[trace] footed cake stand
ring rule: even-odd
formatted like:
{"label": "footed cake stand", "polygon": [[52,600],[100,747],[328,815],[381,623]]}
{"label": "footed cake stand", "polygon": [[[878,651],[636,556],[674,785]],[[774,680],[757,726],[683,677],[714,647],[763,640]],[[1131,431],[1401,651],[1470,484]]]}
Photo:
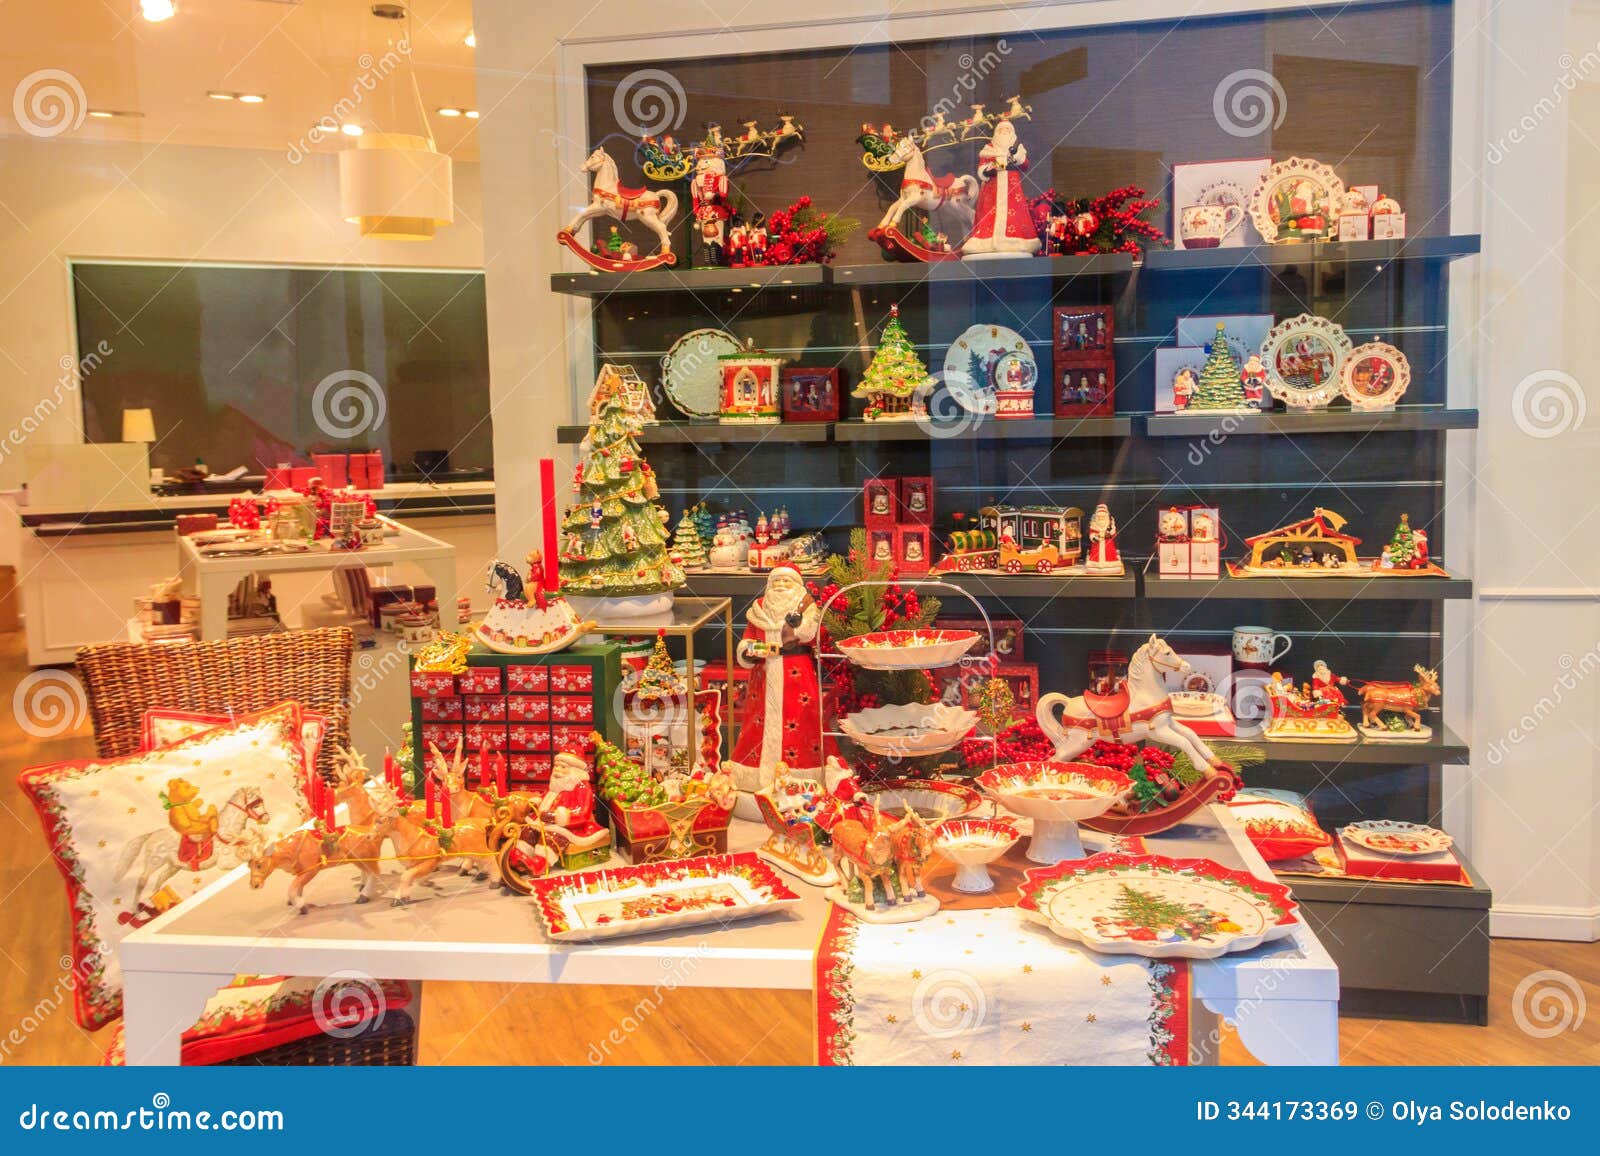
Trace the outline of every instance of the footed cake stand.
{"label": "footed cake stand", "polygon": [[1113,807],[1129,785],[1124,776],[1092,764],[1044,761],[1008,764],[989,769],[975,782],[999,807],[1033,821],[1033,833],[1024,855],[1031,861],[1045,865],[1085,856],[1078,828],[1078,822],[1098,817]]}

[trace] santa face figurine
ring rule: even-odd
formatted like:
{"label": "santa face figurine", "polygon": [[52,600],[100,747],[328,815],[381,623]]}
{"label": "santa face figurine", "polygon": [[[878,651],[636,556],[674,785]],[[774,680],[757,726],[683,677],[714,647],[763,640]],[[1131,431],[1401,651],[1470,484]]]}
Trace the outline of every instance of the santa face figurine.
{"label": "santa face figurine", "polygon": [[823,734],[815,643],[822,622],[819,607],[807,592],[798,568],[784,563],[771,570],[763,593],[747,611],[747,629],[735,653],[740,664],[751,671],[736,748],[725,765],[741,792],[738,810],[742,818],[757,816],[750,794],[769,789],[780,760],[793,778],[823,781],[826,757],[838,754],[831,738]]}
{"label": "santa face figurine", "polygon": [[1028,163],[1026,149],[1017,139],[1015,125],[1008,119],[1002,119],[996,126],[990,141],[979,152],[979,175],[982,183],[972,232],[960,248],[964,258],[1027,257],[1039,252],[1040,241],[1022,185],[1021,175]]}

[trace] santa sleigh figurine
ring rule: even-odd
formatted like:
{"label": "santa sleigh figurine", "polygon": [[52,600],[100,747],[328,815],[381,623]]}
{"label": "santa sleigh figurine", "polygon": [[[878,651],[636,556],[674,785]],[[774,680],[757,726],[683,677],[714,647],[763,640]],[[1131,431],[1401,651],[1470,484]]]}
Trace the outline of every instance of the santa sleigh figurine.
{"label": "santa sleigh figurine", "polygon": [[[672,191],[620,186],[617,165],[602,147],[597,147],[583,163],[583,171],[594,174],[589,205],[580,211],[557,235],[557,240],[596,270],[619,273],[645,270],[675,263],[669,228],[678,211],[678,198]],[[624,222],[632,219],[640,221],[657,237],[659,245],[656,254],[640,257],[613,228],[610,242],[604,248],[597,243],[593,251],[578,241],[577,233],[587,221],[603,218]]]}

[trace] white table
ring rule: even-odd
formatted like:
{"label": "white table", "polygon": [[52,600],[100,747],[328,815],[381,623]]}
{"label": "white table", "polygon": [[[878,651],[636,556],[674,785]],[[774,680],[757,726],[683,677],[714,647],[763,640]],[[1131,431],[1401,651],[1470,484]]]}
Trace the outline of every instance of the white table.
{"label": "white table", "polygon": [[[249,889],[247,869],[240,866],[183,905],[130,934],[120,945],[128,1064],[177,1064],[182,1032],[196,1020],[207,999],[238,972],[323,977],[340,971],[414,980],[653,985],[669,973],[684,986],[811,990],[815,952],[827,910],[821,889],[795,884],[805,898],[796,910],[713,930],[694,928],[589,944],[552,944],[545,939],[530,899],[509,896],[454,874],[408,907],[395,907],[382,898],[364,906],[352,902],[356,884],[350,870],[329,872],[307,887],[308,913],[296,917],[284,904],[288,877],[277,875],[258,891]],[[1243,1044],[1265,1064],[1338,1064],[1338,970],[1310,928],[1303,923],[1293,936],[1247,953],[1194,963],[1191,973],[1196,1001],[1235,1024]],[[1152,851],[1175,856],[1201,856],[1272,879],[1271,873],[1225,807],[1213,807],[1204,821],[1149,840]],[[764,839],[765,828],[736,820],[729,836],[733,850],[752,849]]]}
{"label": "white table", "polygon": [[240,580],[249,575],[341,569],[354,566],[385,567],[403,563],[415,565],[427,575],[438,596],[440,628],[454,631],[460,625],[455,594],[455,547],[381,515],[386,534],[384,544],[355,550],[332,550],[326,540],[312,543],[306,552],[232,557],[208,557],[200,553],[191,538],[179,535],[180,571],[184,592],[201,597],[200,640],[207,641],[227,638],[227,599]]}

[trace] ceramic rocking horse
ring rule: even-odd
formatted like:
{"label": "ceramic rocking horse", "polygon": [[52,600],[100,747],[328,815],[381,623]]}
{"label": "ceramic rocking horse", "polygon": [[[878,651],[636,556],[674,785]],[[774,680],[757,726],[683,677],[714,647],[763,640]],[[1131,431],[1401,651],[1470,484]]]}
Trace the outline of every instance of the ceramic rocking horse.
{"label": "ceramic rocking horse", "polygon": [[1117,834],[1146,835],[1168,829],[1208,802],[1230,795],[1239,783],[1232,766],[1216,756],[1191,728],[1176,720],[1163,674],[1190,672],[1190,664],[1154,633],[1128,660],[1126,678],[1109,680],[1074,698],[1057,693],[1040,696],[1035,713],[1040,728],[1055,746],[1055,761],[1072,762],[1098,739],[1130,743],[1150,741],[1182,751],[1203,774],[1199,780],[1184,787],[1178,798],[1161,807],[1141,809],[1130,795],[1100,818],[1083,821],[1084,826]]}
{"label": "ceramic rocking horse", "polygon": [[950,174],[936,179],[930,172],[921,150],[909,133],[897,141],[889,159],[897,166],[903,165],[904,171],[897,198],[874,229],[868,235],[887,251],[897,250],[919,261],[938,261],[959,259],[959,254],[953,246],[945,250],[931,249],[917,243],[902,233],[899,226],[905,213],[913,209],[928,213],[941,208],[952,210],[962,228],[951,235],[963,236],[970,230],[980,186],[974,176]]}
{"label": "ceramic rocking horse", "polygon": [[[602,147],[596,147],[582,166],[583,171],[594,174],[590,201],[557,236],[557,240],[594,268],[609,272],[638,271],[675,263],[669,227],[678,212],[679,203],[675,193],[666,189],[630,188],[619,184],[617,165]],[[658,237],[658,252],[648,257],[629,256],[626,245],[613,252],[594,253],[579,241],[576,234],[584,223],[598,218],[622,221],[637,219]]]}

